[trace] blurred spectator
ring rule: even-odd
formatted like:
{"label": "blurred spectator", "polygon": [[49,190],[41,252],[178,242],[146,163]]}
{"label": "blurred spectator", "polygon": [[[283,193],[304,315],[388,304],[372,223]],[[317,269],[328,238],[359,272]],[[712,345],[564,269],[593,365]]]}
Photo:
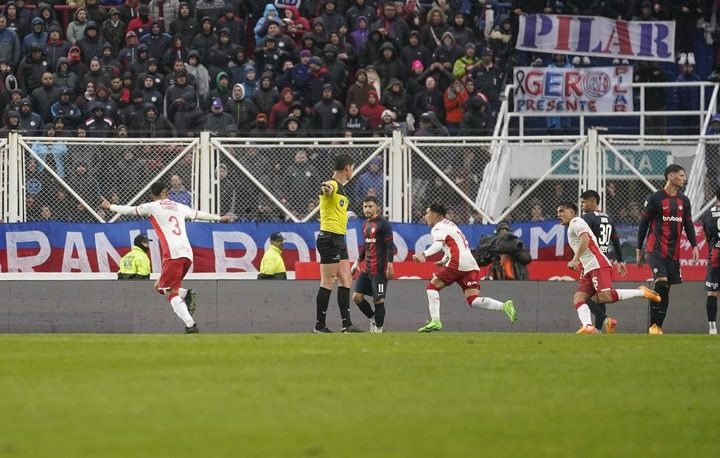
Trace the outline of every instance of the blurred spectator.
{"label": "blurred spectator", "polygon": [[53,72],[47,71],[42,74],[41,80],[43,85],[32,91],[31,96],[32,105],[35,110],[41,117],[44,124],[52,121],[54,117],[51,112],[51,106],[59,100],[60,90],[54,84]]}
{"label": "blurred spectator", "polygon": [[32,104],[29,98],[23,98],[21,102],[19,114],[19,128],[25,135],[32,136],[37,136],[41,135],[44,127],[44,123],[42,117],[37,113],[32,110]]}
{"label": "blurred spectator", "polygon": [[73,20],[68,24],[65,36],[67,40],[70,44],[75,44],[77,40],[83,37],[85,29],[88,23],[87,12],[85,8],[79,7],[74,11],[73,16]]}
{"label": "blurred spectator", "polygon": [[446,112],[445,119],[445,125],[451,133],[455,134],[459,131],[463,117],[464,111],[464,106],[468,99],[469,95],[462,83],[459,79],[454,79],[444,94],[443,99]]}
{"label": "blurred spectator", "polygon": [[359,136],[363,136],[369,133],[370,127],[367,119],[361,115],[357,103],[350,103],[344,116],[341,121],[341,127],[345,135],[356,137]]}
{"label": "blurred spectator", "polygon": [[354,181],[354,189],[353,202],[357,203],[355,208],[362,209],[362,202],[365,196],[371,194],[377,197],[380,202],[383,202],[385,176],[383,169],[383,160],[382,156],[376,156],[371,160],[366,169],[361,172]]}
{"label": "blurred spectator", "polygon": [[315,128],[326,136],[335,136],[340,135],[342,128],[341,121],[345,111],[343,105],[335,99],[333,95],[334,91],[332,84],[325,84],[322,89],[322,99],[314,105],[313,109],[315,114],[315,119],[314,124]]}
{"label": "blurred spectator", "polygon": [[21,60],[18,66],[17,77],[19,87],[25,91],[25,93],[29,93],[33,90],[41,85],[41,79],[42,75],[48,68],[42,53],[42,46],[37,43],[30,44],[30,53]]}
{"label": "blurred spectator", "polygon": [[183,204],[187,206],[192,206],[192,200],[190,192],[186,189],[183,183],[182,179],[179,175],[173,174],[170,179],[170,187],[168,190],[168,199]]}
{"label": "blurred spectator", "polygon": [[203,124],[203,129],[209,131],[214,135],[220,137],[226,136],[228,126],[235,124],[235,121],[232,116],[224,112],[224,104],[218,97],[212,101],[210,114],[206,115]]}
{"label": "blurred spectator", "polygon": [[[65,164],[68,153],[68,147],[63,141],[51,142],[46,142],[36,141],[31,147],[32,151],[36,153],[43,161],[54,169],[58,176],[65,179]],[[56,135],[54,124],[47,124],[45,127],[45,135],[49,138],[54,138]],[[45,169],[40,163],[37,168],[41,172]]]}
{"label": "blurred spectator", "polygon": [[[697,87],[676,87],[671,90],[675,100],[675,106],[677,110],[688,111],[695,111],[700,109],[700,89]],[[681,126],[677,133],[681,135],[697,135],[701,133],[700,130],[699,119],[697,115],[687,115],[681,117]],[[695,71],[695,65],[689,62],[679,66],[681,70],[676,79],[676,82],[697,82],[702,81]]]}
{"label": "blurred spectator", "polygon": [[197,20],[191,11],[190,3],[186,1],[180,1],[178,7],[178,14],[176,18],[169,22],[169,33],[173,36],[181,36],[183,43],[189,44],[199,32],[199,25]]}
{"label": "blurred spectator", "polygon": [[473,254],[474,254],[480,266],[490,266],[485,279],[494,280],[528,280],[527,264],[532,260],[530,253],[523,245],[519,238],[512,233],[510,224],[506,221],[501,221],[497,226],[494,234],[483,237]]}
{"label": "blurred spectator", "polygon": [[[119,11],[117,8],[110,8],[108,14],[108,19],[102,22],[101,30],[100,34],[103,40],[111,45],[113,56],[117,56],[126,43],[126,24],[121,19]],[[165,0],[166,4],[172,0]]]}
{"label": "blurred spectator", "polygon": [[382,123],[381,118],[383,112],[387,110],[382,104],[378,103],[378,98],[377,93],[374,89],[370,89],[367,98],[367,104],[360,107],[360,114],[368,120],[370,130],[378,130]]}
{"label": "blurred spectator", "polygon": [[[634,81],[638,83],[663,83],[668,80],[663,69],[656,62],[639,60],[634,75]],[[644,107],[646,111],[664,111],[667,109],[666,105],[665,88],[661,87],[646,87],[644,90]],[[666,116],[645,116],[645,133],[651,135],[665,135],[666,131]],[[640,109],[639,100],[635,105],[636,109]],[[640,98],[640,91],[636,88],[637,97]]]}
{"label": "blurred spectator", "polygon": [[429,111],[422,113],[419,117],[419,129],[416,131],[415,136],[449,136],[449,132],[447,128],[442,125],[435,112]]}

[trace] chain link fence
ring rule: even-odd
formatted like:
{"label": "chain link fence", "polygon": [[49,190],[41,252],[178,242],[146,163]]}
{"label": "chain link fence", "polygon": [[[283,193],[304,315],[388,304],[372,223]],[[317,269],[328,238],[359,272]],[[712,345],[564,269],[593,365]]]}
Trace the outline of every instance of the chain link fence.
{"label": "chain link fence", "polygon": [[20,142],[24,158],[26,221],[52,220],[74,222],[90,222],[134,219],[127,216],[108,214],[100,207],[100,196],[106,197],[111,203],[126,205],[139,204],[149,200],[148,186],[159,179],[169,184],[169,197],[192,207],[194,190],[194,159],[191,141],[176,140],[150,144],[134,140],[114,141],[83,141],[78,139],[43,137],[35,138],[29,137]]}
{"label": "chain link fence", "polygon": [[334,144],[330,142],[304,141],[277,144],[265,144],[253,141],[234,141],[224,138],[222,142],[212,141],[216,148],[214,171],[216,187],[215,211],[222,215],[230,215],[242,221],[306,221],[316,219],[320,184],[332,177],[334,156],[341,153],[349,154],[355,161],[355,174],[346,188],[350,202],[349,218],[362,217],[362,201],[366,195],[374,195],[382,204],[387,197],[387,142],[350,143]]}
{"label": "chain link fence", "polygon": [[478,194],[484,171],[490,160],[490,142],[443,142],[435,140],[422,140],[409,138],[405,140],[410,152],[411,222],[424,223],[425,209],[432,203],[443,204],[448,210],[448,218],[459,224],[464,224],[481,221],[482,217],[477,206]]}

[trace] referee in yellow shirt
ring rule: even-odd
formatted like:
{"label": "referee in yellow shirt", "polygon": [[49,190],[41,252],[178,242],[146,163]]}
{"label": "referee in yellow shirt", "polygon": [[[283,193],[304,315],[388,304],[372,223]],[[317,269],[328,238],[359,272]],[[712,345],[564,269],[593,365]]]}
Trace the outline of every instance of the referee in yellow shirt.
{"label": "referee in yellow shirt", "polygon": [[352,279],[345,237],[347,230],[348,210],[349,202],[345,186],[352,177],[354,169],[354,160],[348,154],[339,154],[334,159],[334,172],[331,179],[322,183],[319,201],[320,213],[320,231],[316,240],[316,248],[320,255],[320,271],[321,279],[316,301],[316,322],[313,332],[318,333],[331,333],[326,324],[326,315],[335,279],[339,280],[338,294],[337,299],[342,319],[342,325],[341,332],[362,332],[353,326],[350,316],[350,290]]}
{"label": "referee in yellow shirt", "polygon": [[259,273],[256,279],[287,279],[286,269],[282,255],[282,251],[284,239],[280,232],[276,232],[270,235],[270,245],[264,254],[261,260]]}

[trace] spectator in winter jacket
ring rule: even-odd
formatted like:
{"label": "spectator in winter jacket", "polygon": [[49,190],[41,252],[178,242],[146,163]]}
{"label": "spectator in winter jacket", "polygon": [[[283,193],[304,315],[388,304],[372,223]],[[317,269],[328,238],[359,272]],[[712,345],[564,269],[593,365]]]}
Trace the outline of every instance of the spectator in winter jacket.
{"label": "spectator in winter jacket", "polygon": [[273,82],[273,77],[271,72],[264,72],[260,79],[260,84],[258,90],[253,94],[252,99],[258,107],[259,111],[269,115],[271,108],[279,99],[279,93]]}
{"label": "spectator in winter jacket", "polygon": [[225,112],[231,116],[235,120],[235,124],[240,132],[246,133],[250,131],[254,125],[256,118],[259,113],[259,109],[253,101],[245,97],[244,88],[242,84],[238,83],[233,86],[231,98],[225,102],[224,108]]}
{"label": "spectator in winter jacket", "polygon": [[245,34],[245,24],[243,20],[236,15],[235,8],[232,3],[226,3],[223,15],[219,18],[215,24],[215,29],[218,30],[227,29],[228,31],[230,42],[236,45],[245,45],[246,41]]}
{"label": "spectator in winter jacket", "polygon": [[381,102],[384,107],[391,110],[395,113],[397,121],[405,121],[407,116],[407,103],[406,92],[402,81],[395,79],[391,79],[388,84],[381,99]]}
{"label": "spectator in winter jacket", "polygon": [[368,120],[360,114],[360,110],[356,102],[350,102],[348,106],[347,110],[341,121],[341,127],[343,131],[343,135],[352,137],[365,136],[370,132],[370,128]]}
{"label": "spectator in winter jacket", "polygon": [[25,135],[32,136],[38,136],[42,134],[44,126],[42,118],[39,114],[33,111],[31,102],[29,98],[22,98],[19,113],[19,128]]}
{"label": "spectator in winter jacket", "polygon": [[60,90],[54,86],[53,74],[49,71],[45,71],[42,75],[41,79],[42,85],[38,88],[32,91],[30,98],[32,102],[33,109],[40,115],[45,125],[53,120],[50,108],[53,104],[59,100]]}
{"label": "spectator in winter jacket", "polygon": [[71,102],[71,91],[67,88],[62,88],[60,91],[60,96],[59,101],[55,102],[50,108],[50,112],[53,120],[62,119],[64,128],[68,130],[74,130],[81,120],[82,114],[80,109],[78,106]]}
{"label": "spectator in winter jacket", "polygon": [[445,113],[443,97],[443,92],[439,90],[435,78],[432,76],[428,76],[425,80],[425,87],[414,97],[411,108],[411,112],[416,120],[419,120],[421,114],[427,111],[434,112],[440,121],[444,121]]}
{"label": "spectator in winter jacket", "polygon": [[280,92],[280,100],[275,104],[272,107],[269,114],[269,122],[268,124],[270,129],[275,129],[280,126],[288,115],[291,106],[294,101],[293,90],[287,87]]}
{"label": "spectator in winter jacket", "polygon": [[54,84],[60,89],[64,88],[69,90],[71,94],[77,94],[79,90],[79,80],[76,74],[70,71],[69,70],[69,61],[67,57],[59,57],[55,73],[53,74]]}
{"label": "spectator in winter jacket", "polygon": [[18,35],[12,30],[7,27],[7,17],[0,15],[0,59],[6,60],[13,68],[17,68],[22,56],[21,49],[21,44]]}
{"label": "spectator in winter jacket", "polygon": [[47,65],[42,53],[42,46],[37,43],[32,43],[29,55],[22,59],[18,67],[17,76],[19,87],[25,91],[25,93],[29,93],[33,90],[41,85],[41,77],[43,72],[47,70]]}
{"label": "spectator in winter jacket", "polygon": [[158,62],[162,62],[165,53],[170,47],[172,43],[172,38],[167,34],[162,32],[161,26],[159,21],[153,20],[151,24],[149,33],[141,37],[140,42],[148,46],[149,54],[151,58],[155,58]]}
{"label": "spectator in winter jacket", "polygon": [[47,63],[48,68],[52,69],[56,69],[58,60],[62,57],[67,57],[71,45],[66,41],[62,40],[59,26],[51,26],[48,32],[48,38],[46,43],[43,43],[43,53]]}
{"label": "spectator in winter jacket", "polygon": [[176,137],[176,132],[175,128],[167,118],[161,115],[154,104],[149,103],[143,107],[144,117],[139,127],[140,136],[152,138],[159,138]]}
{"label": "spectator in winter jacket", "polygon": [[139,41],[135,32],[129,30],[125,35],[125,47],[122,48],[117,55],[117,59],[121,64],[123,71],[129,70],[130,64],[137,60],[137,56]]}
{"label": "spectator in winter jacket", "polygon": [[84,36],[84,31],[87,25],[88,19],[87,14],[87,10],[81,7],[77,8],[73,14],[73,20],[68,26],[66,32],[66,37],[67,41],[71,44],[75,44],[76,41]]}
{"label": "spectator in winter jacket", "polygon": [[444,94],[443,99],[446,113],[445,120],[445,125],[451,133],[457,132],[460,128],[464,112],[464,106],[469,97],[469,96],[463,84],[459,79],[454,79]]}
{"label": "spectator in winter jacket", "polygon": [[433,7],[428,11],[426,24],[422,26],[420,30],[422,43],[431,53],[435,51],[435,49],[442,45],[442,37],[448,31],[446,15],[441,8]]}
{"label": "spectator in winter jacket", "polygon": [[415,132],[415,136],[449,136],[449,131],[441,122],[438,118],[435,112],[430,111],[426,111],[419,116],[419,129]]}
{"label": "spectator in winter jacket", "polygon": [[213,31],[213,21],[208,17],[203,17],[200,22],[200,32],[191,40],[190,48],[198,53],[200,63],[206,66],[212,63],[211,59],[212,57],[212,48],[218,41],[218,36]]}
{"label": "spectator in winter jacket", "polygon": [[367,71],[361,68],[356,71],[355,80],[348,90],[345,106],[349,107],[351,103],[355,103],[359,107],[364,106],[367,102],[369,92],[372,88],[367,80]]}
{"label": "spectator in winter jacket", "polygon": [[88,21],[85,28],[83,37],[77,40],[76,44],[81,50],[82,58],[84,63],[89,64],[90,60],[100,55],[104,41],[100,35],[98,27],[96,23],[92,21]]}
{"label": "spectator in winter jacket", "polygon": [[309,22],[306,18],[302,16],[297,8],[293,6],[286,6],[282,11],[283,21],[287,24],[285,32],[295,42],[296,46],[300,46],[304,33],[309,32],[311,27]]}
{"label": "spectator in winter jacket", "polygon": [[[368,18],[365,16],[359,16],[356,21],[355,29],[350,35],[350,41],[355,49],[355,51],[359,53],[364,46],[368,39],[370,34]],[[378,34],[381,38],[381,35],[378,31]]]}
{"label": "spectator in winter jacket", "polygon": [[188,61],[185,65],[185,70],[194,77],[197,92],[201,99],[205,99],[209,91],[210,80],[209,77],[209,73],[206,67],[200,63],[200,56],[198,51],[194,50],[189,52],[188,57]]}
{"label": "spectator in winter jacket", "polygon": [[370,130],[376,130],[380,128],[381,124],[381,117],[386,108],[378,102],[378,93],[372,88],[368,93],[367,102],[364,106],[360,107],[360,114],[368,120]]}
{"label": "spectator in winter jacket", "polygon": [[143,4],[138,7],[139,15],[135,17],[128,22],[128,31],[132,31],[136,33],[139,38],[141,38],[146,34],[150,32],[152,20],[149,16],[149,7]]}
{"label": "spectator in winter jacket", "polygon": [[48,37],[48,32],[44,28],[44,22],[40,17],[36,17],[32,19],[31,28],[31,32],[23,37],[22,44],[22,50],[23,54],[28,54],[31,44],[36,43],[42,46],[46,44]]}
{"label": "spectator in winter jacket", "polygon": [[185,1],[180,1],[178,9],[178,16],[173,20],[169,22],[169,32],[171,36],[179,35],[183,37],[183,43],[189,44],[199,32],[200,28],[197,20],[193,14],[192,15],[190,4]]}
{"label": "spectator in winter jacket", "polygon": [[203,124],[203,129],[209,131],[214,135],[220,137],[226,136],[228,127],[235,124],[235,121],[232,116],[224,112],[223,102],[219,99],[213,99],[211,106],[211,111],[205,118]]}
{"label": "spectator in winter jacket", "polygon": [[442,34],[441,43],[435,50],[432,57],[432,61],[440,63],[446,70],[452,72],[454,63],[462,54],[463,52],[462,48],[455,43],[455,37],[449,32]]}
{"label": "spectator in winter jacket", "polygon": [[268,3],[265,7],[263,15],[257,22],[254,28],[255,40],[256,43],[261,43],[267,32],[267,28],[270,22],[274,22],[278,24],[281,22],[281,18],[279,17],[278,12],[276,8],[272,3]]}
{"label": "spectator in winter jacket", "polygon": [[492,120],[489,114],[488,103],[488,99],[481,91],[472,96],[466,105],[466,107],[461,125],[461,130],[460,134],[464,136],[491,136],[493,127]]}
{"label": "spectator in winter jacket", "polygon": [[381,34],[384,40],[390,40],[394,45],[396,49],[400,49],[407,41],[407,37],[410,31],[409,27],[405,20],[398,16],[397,11],[397,7],[394,0],[385,0],[382,6],[382,12],[378,20],[371,25],[371,30],[378,30]]}
{"label": "spectator in winter jacket", "polygon": [[405,75],[405,70],[400,59],[397,58],[397,54],[394,46],[389,42],[384,42],[381,47],[381,56],[380,60],[376,61],[374,65],[382,81],[387,82],[393,79],[403,79]]}
{"label": "spectator in winter jacket", "polygon": [[340,135],[342,131],[341,121],[345,110],[341,103],[334,99],[333,95],[334,89],[332,85],[328,83],[323,85],[322,90],[322,99],[314,105],[313,109],[315,116],[314,127],[328,137]]}

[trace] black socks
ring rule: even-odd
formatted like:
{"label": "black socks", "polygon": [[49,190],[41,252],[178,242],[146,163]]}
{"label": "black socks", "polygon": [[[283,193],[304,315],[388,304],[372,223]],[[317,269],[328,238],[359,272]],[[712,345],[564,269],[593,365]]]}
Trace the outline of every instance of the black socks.
{"label": "black socks", "polygon": [[363,298],[361,302],[357,303],[356,304],[361,311],[366,317],[370,319],[373,318],[374,314],[375,314],[372,309],[371,305],[367,302],[367,300]]}
{"label": "black socks", "polygon": [[345,287],[338,287],[338,293],[337,300],[342,320],[342,327],[348,327],[352,325],[350,314],[350,289]]}
{"label": "black socks", "polygon": [[716,296],[707,296],[706,303],[706,308],[707,312],[708,322],[715,322],[717,317],[718,299]]}
{"label": "black socks", "polygon": [[660,327],[662,327],[669,305],[669,296],[670,286],[666,281],[655,283],[655,290],[661,297],[661,302],[651,304],[651,325],[656,324]]}
{"label": "black socks", "polygon": [[323,287],[320,287],[317,294],[316,301],[316,323],[315,328],[319,330],[326,327],[326,315],[330,300],[331,290],[327,289]]}

